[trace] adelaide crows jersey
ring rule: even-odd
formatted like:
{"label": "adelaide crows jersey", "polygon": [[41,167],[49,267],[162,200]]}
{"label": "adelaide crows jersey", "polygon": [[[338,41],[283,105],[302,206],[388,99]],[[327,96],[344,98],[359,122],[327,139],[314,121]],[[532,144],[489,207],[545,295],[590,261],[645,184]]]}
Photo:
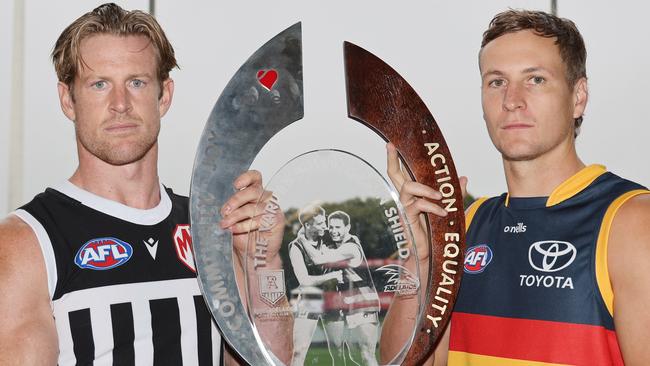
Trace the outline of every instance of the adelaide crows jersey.
{"label": "adelaide crows jersey", "polygon": [[38,195],[31,202],[13,213],[33,228],[43,253],[59,344],[59,365],[214,365],[220,363],[221,343],[220,336],[201,296],[196,278],[188,220],[188,200],[161,186],[161,201],[157,207],[147,210],[135,209],[87,192],[67,181]]}
{"label": "adelaide crows jersey", "polygon": [[479,201],[468,210],[467,250],[464,266],[464,275],[451,322],[449,365],[623,365],[614,327],[613,315],[613,296],[607,268],[607,241],[613,217],[622,204],[635,195],[649,193],[644,187],[607,172],[603,166],[593,165],[585,168],[556,188],[549,197],[527,198],[512,198],[507,195]]}

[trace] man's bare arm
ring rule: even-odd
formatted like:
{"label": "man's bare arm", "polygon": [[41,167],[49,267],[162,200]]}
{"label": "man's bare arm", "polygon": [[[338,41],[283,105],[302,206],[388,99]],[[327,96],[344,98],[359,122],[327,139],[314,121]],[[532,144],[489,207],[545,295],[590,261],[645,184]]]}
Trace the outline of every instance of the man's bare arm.
{"label": "man's bare arm", "polygon": [[18,217],[11,215],[0,223],[0,365],[56,365],[58,357],[58,340],[50,301],[44,260],[35,235],[30,227]]}
{"label": "man's bare arm", "polygon": [[362,256],[358,246],[353,244],[343,244],[341,247],[333,249],[329,248],[323,248],[322,252],[308,245],[304,246],[307,253],[315,264],[319,265],[323,264],[339,262],[354,259],[359,260]]}
{"label": "man's bare arm", "polygon": [[[429,244],[426,232],[423,213],[431,213],[441,216],[445,216],[447,212],[433,202],[442,199],[441,194],[430,187],[413,181],[408,174],[401,169],[396,148],[391,144],[387,144],[387,150],[388,174],[393,184],[400,194],[399,198],[405,210],[405,216],[400,218],[411,225],[411,230],[413,237],[408,240],[414,240],[417,246],[417,261],[415,256],[410,256],[402,265],[412,273],[417,273],[418,267],[421,286],[425,285],[428,275]],[[382,362],[388,362],[394,357],[405,340],[417,325],[416,321],[417,307],[424,297],[426,291],[421,291],[420,299],[413,295],[409,296],[399,295],[395,296],[383,324],[380,349]],[[442,360],[446,361],[447,343],[443,340],[438,345],[435,353],[436,357],[436,366]],[[425,363],[425,365],[431,365],[433,361],[433,353]],[[444,335],[448,338],[448,332]]]}
{"label": "man's bare arm", "polygon": [[610,232],[608,248],[608,265],[611,283],[614,295],[614,318],[617,336],[624,360],[626,365],[646,365],[650,357],[650,313],[647,308],[650,303],[650,272],[646,269],[647,263],[650,258],[650,194],[635,196],[623,205],[615,217]]}
{"label": "man's bare arm", "polygon": [[342,282],[342,273],[340,270],[327,273],[320,275],[309,275],[302,254],[299,249],[294,246],[290,251],[290,258],[294,272],[301,286],[315,286],[331,280],[337,280],[338,282]]}
{"label": "man's bare arm", "polygon": [[[246,247],[249,241],[249,235],[256,235],[261,226],[261,218],[268,204],[274,205],[271,192],[265,191],[262,186],[262,178],[259,172],[250,170],[244,173],[237,178],[233,184],[235,192],[226,202],[221,209],[222,219],[219,226],[232,232],[233,238],[235,270],[240,296],[245,301],[242,290],[245,276],[250,288],[258,288],[259,277],[256,275],[253,252],[246,253]],[[285,363],[291,361],[293,317],[287,316],[257,322],[258,330],[262,338],[268,341],[268,345],[275,356]],[[264,231],[267,240],[265,269],[282,269],[282,261],[278,252],[281,246],[284,229],[284,218],[281,208],[276,206],[273,224]],[[251,307],[257,310],[270,307],[258,297],[254,296],[251,299]],[[288,303],[285,299],[275,305],[279,307],[289,307]],[[237,362],[234,357],[230,357],[229,362],[233,364]]]}

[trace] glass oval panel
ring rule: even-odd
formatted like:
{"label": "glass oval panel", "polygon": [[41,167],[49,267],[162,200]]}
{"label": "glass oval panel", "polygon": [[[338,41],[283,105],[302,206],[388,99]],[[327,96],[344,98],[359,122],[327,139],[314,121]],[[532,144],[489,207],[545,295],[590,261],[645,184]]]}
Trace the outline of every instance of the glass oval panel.
{"label": "glass oval panel", "polygon": [[[420,311],[420,281],[415,250],[409,228],[403,221],[402,208],[395,191],[379,172],[362,159],[350,153],[338,150],[316,150],[299,155],[281,167],[265,185],[267,193],[260,200],[254,213],[260,228],[249,236],[245,268],[248,309],[258,340],[266,348],[269,364],[277,363],[278,345],[290,345],[291,365],[369,365],[401,363],[412,341]],[[401,306],[398,314],[387,317],[388,311],[399,300],[411,306]]]}

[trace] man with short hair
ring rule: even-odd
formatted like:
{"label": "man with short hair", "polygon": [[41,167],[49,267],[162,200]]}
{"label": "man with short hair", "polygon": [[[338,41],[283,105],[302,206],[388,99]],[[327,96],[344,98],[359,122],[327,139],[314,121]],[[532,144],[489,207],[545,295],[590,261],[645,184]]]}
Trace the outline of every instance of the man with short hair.
{"label": "man with short hair", "polygon": [[[483,113],[490,138],[502,156],[508,192],[498,197],[480,199],[467,210],[467,251],[464,276],[450,326],[436,351],[435,364],[464,365],[513,364],[643,365],[650,359],[650,315],[646,308],[650,300],[650,273],[644,268],[650,253],[650,194],[644,187],[616,176],[599,165],[586,166],[577,155],[575,142],[588,98],[587,80],[585,70],[586,52],[582,38],[573,22],[540,11],[511,10],[495,15],[483,37],[479,58]],[[413,182],[400,169],[396,149],[389,145],[389,175],[397,188],[417,239],[425,233],[417,217],[424,211],[444,216],[446,212],[429,200],[440,200],[440,193],[427,186]]]}
{"label": "man with short hair", "polygon": [[[79,163],[71,178],[46,190],[0,223],[0,308],[0,365],[106,364],[129,365],[211,365],[223,363],[221,338],[199,290],[191,247],[187,198],[176,195],[159,182],[157,170],[160,121],[171,105],[175,84],[168,74],[176,65],[174,50],[157,21],[150,15],[139,10],[127,11],[114,4],[104,4],[77,19],[65,29],[56,42],[52,57],[59,81],[58,90],[62,111],[75,125]],[[241,202],[245,204],[260,197],[261,187],[252,184],[255,173],[241,175],[234,184],[248,186],[255,199]]]}
{"label": "man with short hair", "polygon": [[293,330],[293,356],[292,365],[303,365],[313,337],[314,332],[318,324],[318,320],[322,319],[324,324],[331,316],[338,317],[338,314],[323,313],[310,308],[311,300],[306,298],[308,294],[303,294],[308,288],[315,287],[321,290],[326,283],[342,282],[342,270],[336,270],[332,271],[313,260],[310,253],[322,251],[326,245],[324,239],[327,227],[325,212],[323,208],[317,205],[308,205],[301,210],[298,217],[301,227],[296,238],[289,245],[289,255],[294,274],[299,283],[297,290],[296,311]]}
{"label": "man with short hair", "polygon": [[377,365],[375,353],[378,337],[378,324],[379,300],[362,246],[357,236],[350,234],[350,215],[340,210],[331,213],[328,217],[328,231],[333,244],[331,248],[327,248],[321,253],[313,253],[312,259],[318,263],[333,265],[343,269],[343,282],[336,285],[341,299],[346,306],[342,309],[342,317],[337,321],[327,322],[328,334],[335,335],[337,348],[342,348],[345,333],[348,333],[348,343],[358,343],[361,357],[361,363],[365,365]]}

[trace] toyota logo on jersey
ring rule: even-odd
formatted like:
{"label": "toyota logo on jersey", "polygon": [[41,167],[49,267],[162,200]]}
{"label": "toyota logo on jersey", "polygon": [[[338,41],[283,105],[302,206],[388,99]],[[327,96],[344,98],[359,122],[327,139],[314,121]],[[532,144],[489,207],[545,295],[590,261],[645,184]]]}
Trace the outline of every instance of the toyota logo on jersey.
{"label": "toyota logo on jersey", "polygon": [[93,239],[87,242],[80,248],[75,257],[75,264],[83,269],[106,270],[114,268],[124,264],[131,258],[133,251],[131,245],[119,239],[110,237]]}
{"label": "toyota logo on jersey", "polygon": [[485,244],[480,244],[467,249],[467,253],[465,257],[464,266],[464,272],[467,273],[474,274],[483,272],[487,266],[491,261],[493,257],[493,253],[489,246]]}
{"label": "toyota logo on jersey", "polygon": [[576,258],[577,251],[574,245],[568,242],[552,240],[540,241],[532,244],[529,249],[529,261],[531,266],[538,271],[547,272],[557,272],[569,266]]}

